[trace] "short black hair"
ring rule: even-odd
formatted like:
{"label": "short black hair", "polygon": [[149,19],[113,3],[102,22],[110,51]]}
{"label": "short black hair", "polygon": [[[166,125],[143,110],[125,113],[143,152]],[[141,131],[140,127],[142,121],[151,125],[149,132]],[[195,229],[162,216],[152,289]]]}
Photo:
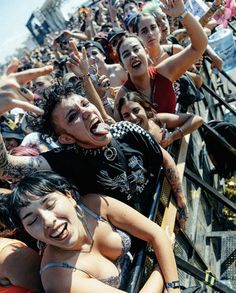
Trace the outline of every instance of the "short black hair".
{"label": "short black hair", "polygon": [[123,11],[125,6],[126,5],[130,3],[134,3],[135,5],[135,6],[139,7],[139,6],[136,2],[135,0],[125,0],[121,7],[122,7]]}
{"label": "short black hair", "polygon": [[10,217],[12,221],[16,227],[20,227],[22,225],[19,216],[19,210],[24,207],[28,206],[32,201],[45,196],[56,191],[61,193],[66,196],[66,192],[71,192],[72,197],[77,201],[79,200],[79,194],[78,189],[65,178],[59,175],[52,171],[37,171],[23,177],[13,190],[9,196],[8,201],[10,208]]}
{"label": "short black hair", "polygon": [[64,83],[58,83],[51,86],[44,90],[43,97],[35,102],[36,106],[37,106],[44,110],[44,115],[40,116],[34,114],[30,114],[27,119],[27,123],[32,130],[41,133],[43,138],[51,138],[56,142],[58,137],[57,129],[52,120],[52,114],[56,106],[61,103],[62,99],[70,97],[73,94],[78,94],[72,83],[68,82]]}

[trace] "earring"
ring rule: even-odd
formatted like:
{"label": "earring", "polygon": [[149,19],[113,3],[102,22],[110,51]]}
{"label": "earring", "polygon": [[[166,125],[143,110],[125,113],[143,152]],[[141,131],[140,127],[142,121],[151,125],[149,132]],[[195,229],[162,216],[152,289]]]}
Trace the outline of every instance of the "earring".
{"label": "earring", "polygon": [[77,216],[81,219],[85,218],[84,217],[84,213],[80,206],[78,205],[76,205],[76,210]]}
{"label": "earring", "polygon": [[44,250],[46,246],[46,244],[39,240],[37,240],[37,247],[39,250],[39,255],[42,255]]}

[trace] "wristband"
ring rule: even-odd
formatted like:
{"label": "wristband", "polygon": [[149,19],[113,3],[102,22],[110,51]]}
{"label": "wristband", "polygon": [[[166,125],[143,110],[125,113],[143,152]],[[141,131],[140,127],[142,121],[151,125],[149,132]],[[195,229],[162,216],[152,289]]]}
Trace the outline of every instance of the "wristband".
{"label": "wristband", "polygon": [[80,80],[84,82],[87,77],[90,77],[90,73],[87,73],[87,74],[79,77]]}
{"label": "wristband", "polygon": [[180,283],[178,280],[176,281],[165,283],[165,287],[166,289],[170,288],[175,289],[180,288]]}
{"label": "wristband", "polygon": [[213,3],[211,7],[210,8],[210,9],[213,13],[217,11],[220,7],[220,6],[221,5],[217,6]]}
{"label": "wristband", "polygon": [[184,9],[183,13],[176,18],[180,21],[184,21],[183,20],[187,14],[188,12],[188,10],[186,9]]}

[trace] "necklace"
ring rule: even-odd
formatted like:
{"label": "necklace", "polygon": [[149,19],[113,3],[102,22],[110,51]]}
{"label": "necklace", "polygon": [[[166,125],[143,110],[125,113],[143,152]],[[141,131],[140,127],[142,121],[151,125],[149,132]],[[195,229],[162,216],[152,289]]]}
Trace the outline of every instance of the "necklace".
{"label": "necklace", "polygon": [[117,155],[117,151],[115,147],[111,146],[106,146],[102,148],[87,149],[81,148],[80,149],[86,157],[87,156],[91,156],[95,157],[99,155],[103,154],[106,159],[106,160],[110,161],[114,161],[116,159]]}
{"label": "necklace", "polygon": [[104,157],[109,161],[114,161],[117,155],[117,151],[116,148],[112,147],[107,147],[104,151]]}

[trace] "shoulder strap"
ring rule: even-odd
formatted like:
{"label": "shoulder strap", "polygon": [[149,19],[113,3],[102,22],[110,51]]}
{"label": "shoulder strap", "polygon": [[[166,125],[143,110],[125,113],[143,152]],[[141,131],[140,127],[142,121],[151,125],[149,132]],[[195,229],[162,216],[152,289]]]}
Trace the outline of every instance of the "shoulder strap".
{"label": "shoulder strap", "polygon": [[94,278],[93,276],[84,270],[78,268],[70,265],[64,262],[51,262],[47,263],[41,270],[40,268],[40,275],[49,268],[58,267],[70,269],[75,270],[81,271],[89,276],[89,277]]}

